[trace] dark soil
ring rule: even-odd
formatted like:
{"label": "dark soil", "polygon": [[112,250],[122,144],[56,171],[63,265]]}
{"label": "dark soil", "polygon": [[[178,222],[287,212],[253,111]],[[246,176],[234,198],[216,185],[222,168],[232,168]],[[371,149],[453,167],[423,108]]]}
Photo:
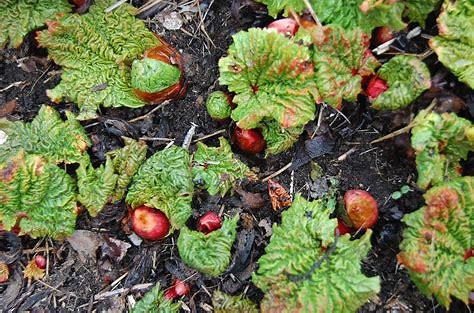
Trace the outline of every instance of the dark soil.
{"label": "dark soil", "polygon": [[[229,272],[215,279],[205,277],[186,267],[180,261],[175,243],[177,234],[159,243],[142,243],[139,247],[132,245],[121,262],[101,253],[83,263],[68,242],[23,239],[24,255],[20,261],[24,266],[36,250],[47,248],[50,265],[48,273],[43,282],[23,283],[22,293],[13,303],[14,309],[40,311],[72,310],[83,311],[101,310],[125,311],[128,294],[138,299],[144,291],[134,291],[98,300],[93,297],[107,291],[130,287],[138,284],[161,282],[163,286],[170,286],[174,278],[187,279],[192,286],[191,295],[184,299],[185,306],[193,312],[205,312],[211,304],[209,294],[218,289],[235,294],[244,292],[252,300],[258,303],[264,295],[250,282],[250,275],[269,240],[265,228],[257,225],[264,219],[269,225],[280,221],[280,213],[272,210],[268,201],[262,209],[247,209],[238,194],[228,198],[209,197],[204,191],[196,194],[193,203],[194,219],[209,210],[219,212],[223,204],[227,212],[241,212],[238,242],[235,246],[233,265]],[[406,135],[374,146],[369,142],[407,123],[411,113],[428,105],[433,97],[449,96],[453,91],[471,106],[474,97],[450,75],[444,75],[442,92],[433,89],[403,113],[384,114],[368,110],[363,100],[358,104],[345,104],[342,111],[350,123],[338,112],[328,107],[324,109],[322,123],[316,135],[334,146],[329,152],[313,160],[322,168],[325,177],[338,179],[340,192],[353,188],[369,190],[379,203],[381,216],[374,230],[372,250],[363,265],[363,271],[369,276],[380,275],[383,288],[378,296],[361,308],[360,312],[445,312],[434,300],[424,297],[410,280],[405,270],[397,265],[396,256],[403,226],[400,220],[404,214],[418,209],[423,203],[421,193],[415,188],[416,174],[414,160],[408,157]],[[197,125],[195,139],[226,127],[211,120],[204,107],[205,98],[211,92],[219,88],[217,63],[231,42],[231,36],[241,29],[267,22],[269,18],[261,11],[244,7],[238,20],[231,15],[231,1],[206,1],[201,1],[201,13],[206,16],[204,26],[209,38],[199,26],[201,22],[198,12],[184,12],[182,16],[189,16],[180,30],[168,31],[151,15],[146,20],[151,29],[163,37],[181,52],[185,59],[188,90],[184,99],[166,104],[148,118],[135,123],[125,122],[131,119],[145,114],[153,108],[103,110],[100,120],[84,123],[95,144],[90,152],[97,164],[105,160],[104,153],[121,146],[121,135],[136,137],[161,137],[175,139],[176,144],[181,144],[186,133],[193,123]],[[46,51],[37,48],[31,34],[20,49],[0,52],[0,114],[5,111],[7,101],[16,100],[16,106],[11,106],[4,115],[13,120],[31,120],[43,103],[52,105],[44,92],[59,82],[58,67],[45,59]],[[107,207],[97,218],[91,218],[83,212],[78,219],[77,229],[88,230],[130,243],[120,221],[126,214],[125,205]],[[262,179],[291,162],[302,161],[304,142],[309,136],[303,137],[293,149],[280,155],[267,158],[239,154],[241,158],[253,168]],[[309,198],[314,197],[319,187],[310,178],[311,164],[307,163],[296,169],[283,172],[275,179],[288,189],[293,181],[294,190]],[[241,186],[245,191],[260,193],[268,200],[265,183],[245,183]],[[401,47],[408,52],[422,52],[427,48],[424,38]],[[390,196],[403,185],[410,185],[414,190],[395,202]],[[444,71],[431,55],[427,60],[434,74],[442,75]],[[163,141],[150,141],[149,156],[168,143]],[[451,307],[453,312],[468,311],[462,304],[457,303]],[[73,104],[62,104],[57,106],[61,111],[75,109]],[[207,144],[216,145],[218,136],[206,140]],[[308,135],[315,129],[315,123],[308,126]],[[428,24],[428,33],[434,33],[436,29]],[[117,285],[109,284],[122,276]],[[469,117],[469,110],[460,113]],[[17,85],[6,90],[13,82]]]}

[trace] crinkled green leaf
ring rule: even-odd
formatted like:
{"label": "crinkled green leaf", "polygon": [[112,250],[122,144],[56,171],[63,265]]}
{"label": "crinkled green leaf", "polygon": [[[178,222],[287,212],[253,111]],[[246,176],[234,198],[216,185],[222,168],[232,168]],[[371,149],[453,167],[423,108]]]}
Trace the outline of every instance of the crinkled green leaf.
{"label": "crinkled green leaf", "polygon": [[161,44],[154,34],[146,28],[143,22],[135,18],[136,9],[128,4],[124,4],[109,13],[105,13],[105,9],[115,2],[111,0],[97,0],[89,9],[88,13],[82,15],[74,14],[69,14],[59,17],[54,21],[49,23],[49,29],[38,33],[37,39],[41,47],[48,48],[49,57],[64,68],[60,84],[53,89],[48,91],[48,96],[54,101],[66,100],[75,102],[79,107],[81,111],[79,118],[84,119],[96,117],[96,111],[101,105],[105,107],[141,107],[146,104],[134,94],[131,84],[130,64],[148,49]]}
{"label": "crinkled green leaf", "polygon": [[[370,34],[373,28],[380,26],[389,26],[394,30],[399,30],[406,27],[402,20],[402,15],[404,7],[403,3],[391,0],[310,0],[311,5],[319,19],[324,24],[336,24],[341,26],[346,29],[361,28],[365,33]],[[256,0],[259,2],[266,4],[270,15],[276,17],[282,10],[287,15],[290,9],[300,14],[306,7],[304,1],[300,0]]]}
{"label": "crinkled green leaf", "polygon": [[206,235],[200,232],[191,230],[185,226],[181,229],[177,243],[179,254],[184,263],[202,273],[215,277],[223,273],[227,268],[230,262],[232,246],[236,238],[237,229],[237,223],[240,216],[237,215],[232,218],[225,218],[220,229],[213,231]]}
{"label": "crinkled green leaf", "polygon": [[285,128],[301,126],[313,119],[315,110],[315,101],[319,101],[319,96],[314,79],[314,72],[310,57],[309,49],[276,32],[270,32],[260,29],[252,28],[247,31],[242,31],[233,36],[234,43],[229,47],[228,56],[219,60],[220,76],[219,80],[222,85],[227,85],[229,90],[236,93],[233,100],[238,106],[232,113],[231,118],[236,121],[238,126],[245,129],[255,128],[265,118],[272,118],[279,122],[281,126]]}
{"label": "crinkled green leaf", "polygon": [[442,0],[403,0],[406,7],[404,15],[408,17],[409,20],[413,22],[418,22],[423,28],[425,25],[425,21],[429,13],[430,13],[438,7]]}
{"label": "crinkled green leaf", "polygon": [[446,180],[460,176],[460,166],[459,162],[466,159],[469,151],[474,151],[474,126],[470,121],[460,117],[453,113],[446,113],[440,114],[432,112],[421,111],[414,120],[415,126],[412,130],[411,145],[415,149],[418,178],[417,185],[425,190],[431,185],[435,185]]}
{"label": "crinkled green leaf", "polygon": [[474,177],[462,177],[441,184],[430,189],[425,195],[426,205],[417,211],[404,216],[403,220],[408,227],[403,232],[403,240],[400,246],[401,251],[397,258],[407,268],[412,280],[423,293],[428,296],[434,295],[443,306],[449,308],[452,296],[458,298],[468,305],[470,292],[474,289],[474,258],[464,259],[465,252],[473,246],[474,224]]}
{"label": "crinkled green leaf", "polygon": [[124,197],[130,183],[131,183],[133,176],[137,173],[139,168],[146,158],[147,146],[145,142],[141,141],[136,141],[130,138],[122,137],[124,141],[125,145],[124,147],[107,153],[107,155],[111,157],[111,161],[113,165],[114,171],[118,176],[117,182],[112,200],[112,202],[120,201]]}
{"label": "crinkled green leaf", "polygon": [[27,154],[21,149],[16,156],[7,161],[0,162],[0,222],[5,229],[9,230],[14,227],[18,218],[22,234],[27,234],[34,238],[44,236],[50,236],[54,238],[61,238],[71,234],[74,230],[76,218],[76,187],[74,182],[66,172],[55,165],[43,159],[37,155]]}
{"label": "crinkled green leaf", "polygon": [[378,70],[377,75],[387,83],[388,89],[370,102],[373,108],[380,110],[397,110],[405,107],[418,98],[423,92],[431,87],[431,78],[429,70],[425,64],[416,57],[399,55],[391,59]]}
{"label": "crinkled green leaf", "polygon": [[71,113],[66,112],[67,120],[63,121],[58,112],[51,107],[47,106],[42,106],[37,115],[30,124],[19,121],[15,122],[11,122],[5,119],[0,119],[0,130],[6,133],[7,137],[6,142],[0,145],[0,162],[5,161],[18,153],[19,149],[24,149],[26,153],[37,154],[51,162],[56,163],[77,163],[82,159],[91,143],[83,128]]}
{"label": "crinkled green leaf", "polygon": [[466,83],[469,87],[474,88],[474,53],[472,52],[474,49],[474,4],[472,0],[459,0],[453,1],[449,0],[445,0],[441,13],[438,18],[439,36],[433,37],[429,42],[430,46],[436,53],[440,61],[451,71],[457,76],[460,81]]}
{"label": "crinkled green leaf", "polygon": [[131,86],[144,92],[153,93],[162,91],[169,87],[178,83],[182,74],[178,67],[152,58],[146,57],[141,60],[134,60],[132,64],[131,73]]}
{"label": "crinkled green leaf", "polygon": [[276,121],[268,119],[263,122],[259,127],[266,142],[266,156],[273,154],[277,154],[285,151],[291,148],[297,141],[300,135],[303,133],[304,129],[303,127],[282,128]]}
{"label": "crinkled green leaf", "polygon": [[106,164],[95,169],[88,158],[82,160],[79,167],[76,171],[78,191],[78,201],[85,206],[91,216],[94,217],[101,211],[105,204],[109,203],[114,193],[118,177],[114,172],[114,168],[109,156],[107,158]]}
{"label": "crinkled green leaf", "polygon": [[187,150],[176,146],[171,146],[170,148],[159,151],[145,161],[133,178],[126,197],[126,202],[134,208],[144,205],[158,209],[166,215],[170,221],[172,228],[179,229],[183,226],[191,215],[192,211],[191,206],[193,191],[193,183],[191,165],[191,159]]}
{"label": "crinkled green leaf", "polygon": [[359,29],[349,30],[345,30],[337,26],[333,26],[319,27],[315,26],[307,31],[310,31],[313,43],[313,59],[315,70],[315,75],[316,83],[323,101],[336,108],[340,108],[343,99],[347,101],[355,101],[358,95],[362,90],[361,83],[363,77],[373,74],[375,69],[379,64],[377,60],[368,49],[370,37],[365,34]]}
{"label": "crinkled green leaf", "polygon": [[50,19],[59,13],[65,13],[70,12],[72,7],[67,0],[2,0],[0,3],[0,48],[2,48],[9,42],[9,48],[18,48],[21,44],[25,36],[31,31],[43,26],[48,19]]}
{"label": "crinkled green leaf", "polygon": [[179,312],[180,304],[165,299],[163,291],[161,291],[159,282],[149,291],[136,303],[131,312],[134,313],[175,313]]}
{"label": "crinkled green leaf", "polygon": [[213,91],[208,97],[206,101],[206,107],[207,111],[211,117],[211,118],[216,119],[223,120],[229,118],[231,115],[232,110],[227,96],[224,92],[220,91]]}
{"label": "crinkled green leaf", "polygon": [[351,241],[349,233],[336,239],[334,232],[337,227],[337,220],[329,218],[335,207],[335,199],[325,199],[309,202],[297,195],[292,205],[287,211],[283,212],[281,225],[273,225],[273,234],[263,256],[258,260],[259,268],[252,278],[253,283],[265,292],[261,305],[261,312],[353,312],[379,291],[380,287],[379,277],[366,277],[361,271],[361,261],[366,255],[371,247],[370,242],[371,231],[369,230],[360,239]]}
{"label": "crinkled green leaf", "polygon": [[256,305],[251,301],[243,297],[243,295],[236,296],[232,296],[218,290],[213,293],[212,301],[213,307],[215,313],[257,313],[259,312]]}
{"label": "crinkled green leaf", "polygon": [[253,175],[253,174],[247,166],[233,155],[230,145],[225,138],[221,137],[219,138],[220,146],[215,148],[209,147],[202,143],[198,143],[197,151],[194,155],[193,170],[194,181],[199,184],[202,182],[204,188],[208,191],[210,195],[216,195],[218,192],[223,198],[227,192],[232,189],[237,181]]}

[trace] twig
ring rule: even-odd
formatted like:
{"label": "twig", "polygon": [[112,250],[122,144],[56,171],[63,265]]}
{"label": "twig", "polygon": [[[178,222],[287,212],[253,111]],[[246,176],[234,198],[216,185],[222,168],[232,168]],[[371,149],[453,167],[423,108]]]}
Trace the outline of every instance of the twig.
{"label": "twig", "polygon": [[182,148],[189,150],[189,147],[191,143],[193,137],[197,126],[196,124],[192,122],[192,125],[188,131],[183,141]]}
{"label": "twig", "polygon": [[127,2],[127,0],[121,0],[113,4],[107,8],[105,9],[105,13],[108,13],[114,10],[120,6]]}
{"label": "twig", "polygon": [[338,161],[340,162],[345,160],[347,157],[347,156],[351,154],[357,150],[358,149],[354,147],[352,148],[343,154],[338,157],[337,160]]}
{"label": "twig", "polygon": [[0,89],[0,92],[3,92],[8,90],[14,87],[18,87],[23,85],[28,82],[24,81],[17,81],[19,82],[15,82],[2,89]]}
{"label": "twig", "polygon": [[262,182],[265,182],[279,175],[285,171],[292,166],[292,164],[294,163],[290,162],[289,163],[277,171],[270,175],[262,179]]}
{"label": "twig", "polygon": [[118,278],[113,282],[112,282],[110,286],[113,287],[119,284],[129,273],[129,271],[126,272],[121,276]]}
{"label": "twig", "polygon": [[138,14],[142,13],[152,8],[160,2],[163,0],[152,0],[143,5],[138,9]]}
{"label": "twig", "polygon": [[[198,13],[201,20],[200,24],[200,28],[203,32],[214,48],[217,48],[213,41],[210,37],[205,28],[204,21],[204,20],[200,7],[199,2],[198,0],[196,1],[197,3]],[[212,6],[212,3],[211,4]]]}
{"label": "twig", "polygon": [[202,141],[209,138],[213,137],[226,132],[226,129],[223,129],[219,130],[215,132],[204,136],[196,139],[191,143],[196,143],[200,141]]}
{"label": "twig", "polygon": [[322,25],[313,8],[312,7],[311,2],[310,4],[309,0],[303,0],[306,6],[310,12],[310,13],[316,24],[320,27],[322,26]]}
{"label": "twig", "polygon": [[146,289],[153,285],[152,283],[144,283],[146,284],[141,284],[135,285],[129,288],[123,288],[117,289],[113,291],[110,291],[98,294],[94,296],[94,300],[98,300],[110,297],[118,294],[125,293],[131,291],[141,290]]}
{"label": "twig", "polygon": [[140,137],[139,140],[146,141],[160,141],[171,142],[175,140],[174,138],[170,138],[156,137],[149,137],[143,136],[145,137]]}
{"label": "twig", "polygon": [[323,113],[325,106],[323,105],[321,105],[319,111],[317,124],[316,128],[310,138],[313,139],[320,127],[322,120]]}
{"label": "twig", "polygon": [[165,105],[171,102],[169,101],[171,100],[167,100],[158,105],[154,108],[144,115],[134,118],[130,120],[128,120],[129,123],[133,123],[138,121],[143,120],[147,118]]}

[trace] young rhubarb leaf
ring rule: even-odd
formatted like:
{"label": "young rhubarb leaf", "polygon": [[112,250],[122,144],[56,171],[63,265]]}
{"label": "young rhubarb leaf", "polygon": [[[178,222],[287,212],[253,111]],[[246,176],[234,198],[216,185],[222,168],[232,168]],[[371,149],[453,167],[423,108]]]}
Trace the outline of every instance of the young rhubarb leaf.
{"label": "young rhubarb leaf", "polygon": [[438,9],[441,2],[441,0],[404,0],[405,8],[404,16],[405,16],[412,22],[417,22],[423,27],[425,27],[425,21],[429,13],[433,12],[437,7]]}
{"label": "young rhubarb leaf", "polygon": [[451,301],[451,296],[458,298],[467,305],[469,301],[469,294],[474,288],[474,258],[464,259],[465,252],[472,247],[472,240],[474,233],[474,177],[461,177],[438,185],[430,189],[425,195],[426,206],[405,216],[403,220],[407,226],[403,233],[403,240],[400,245],[401,253],[397,256],[400,263],[406,267],[412,280],[423,293],[428,296],[434,295],[440,304],[449,309]]}
{"label": "young rhubarb leaf", "polygon": [[[123,4],[111,12],[105,13],[106,8],[113,4],[113,0],[97,0],[94,5],[90,6],[88,13],[82,15],[70,14],[59,16],[53,21],[48,23],[48,29],[37,33],[37,39],[41,47],[48,48],[49,57],[63,67],[62,81],[55,88],[47,91],[48,95],[53,101],[58,102],[63,99],[75,102],[79,107],[81,112],[77,118],[84,119],[95,118],[97,110],[101,105],[105,107],[123,107],[137,108],[147,104],[137,96],[133,91],[130,66],[134,60],[139,59],[146,50],[158,46],[166,45],[151,32],[146,27],[143,22],[135,18],[137,11],[134,7],[128,4]],[[162,82],[171,82],[175,80],[163,77]]]}
{"label": "young rhubarb leaf", "polygon": [[338,237],[333,234],[337,226],[337,219],[328,218],[334,210],[336,201],[330,198],[308,202],[298,194],[291,207],[282,213],[282,220],[281,225],[273,225],[273,234],[263,256],[258,260],[259,268],[253,275],[252,280],[256,286],[266,293],[261,304],[261,312],[309,312],[313,311],[328,312],[353,312],[379,291],[380,287],[379,277],[366,277],[361,271],[361,261],[366,255],[371,247],[370,242],[371,231],[369,229],[360,239],[351,241],[348,234]]}
{"label": "young rhubarb leaf", "polygon": [[194,155],[193,170],[194,181],[199,184],[202,183],[204,188],[208,191],[210,195],[216,195],[218,192],[223,198],[231,188],[232,189],[237,181],[254,175],[247,166],[233,155],[230,145],[224,137],[219,137],[220,146],[215,148],[209,147],[202,143],[198,143],[197,151]]}
{"label": "young rhubarb leaf", "polygon": [[113,165],[114,171],[118,176],[117,182],[115,188],[112,202],[120,201],[124,197],[129,185],[131,182],[133,177],[137,172],[139,168],[146,158],[147,146],[145,142],[141,141],[136,141],[130,138],[122,137],[125,144],[125,147],[106,153],[110,157]]}
{"label": "young rhubarb leaf", "polygon": [[474,88],[474,53],[471,52],[474,50],[474,6],[471,0],[459,0],[453,1],[449,0],[445,0],[442,7],[442,11],[437,20],[438,24],[439,36],[432,37],[429,42],[430,46],[435,52],[442,63],[457,76],[460,81],[466,83],[469,87]]}
{"label": "young rhubarb leaf", "polygon": [[421,188],[426,189],[431,185],[435,185],[449,179],[454,178],[459,176],[461,170],[459,162],[466,159],[469,151],[474,151],[474,126],[470,121],[460,117],[453,113],[446,113],[440,114],[433,112],[420,111],[414,121],[415,126],[412,130],[411,144],[415,151],[418,176],[417,184]]}
{"label": "young rhubarb leaf", "polygon": [[162,211],[167,217],[172,225],[172,229],[181,229],[191,215],[192,211],[191,206],[193,191],[193,183],[191,165],[191,159],[187,150],[176,146],[171,147],[157,152],[143,163],[134,177],[128,191],[125,202],[135,208],[145,205]]}
{"label": "young rhubarb leaf", "polygon": [[21,44],[25,36],[31,31],[43,26],[47,20],[52,18],[59,13],[66,13],[71,11],[72,7],[67,0],[2,0],[0,3],[0,49],[5,47],[8,42],[9,44],[9,48],[18,48]]}
{"label": "young rhubarb leaf", "polygon": [[232,109],[230,101],[231,97],[227,94],[221,91],[213,91],[208,97],[206,101],[206,108],[208,112],[212,119],[219,121],[223,121],[227,119],[231,116]]}
{"label": "young rhubarb leaf", "polygon": [[233,296],[217,290],[213,293],[212,300],[213,307],[215,313],[257,313],[259,312],[256,305],[251,301],[243,297],[243,295]]}
{"label": "young rhubarb leaf", "polygon": [[340,108],[343,99],[347,101],[355,101],[358,95],[362,90],[361,83],[363,78],[373,74],[375,69],[379,64],[377,60],[368,49],[370,37],[358,29],[352,30],[346,30],[337,26],[330,26],[322,27],[314,26],[309,29],[305,29],[311,34],[313,45],[313,59],[315,70],[315,77],[317,86],[321,94],[323,101],[336,108]]}
{"label": "young rhubarb leaf", "polygon": [[278,154],[287,150],[291,148],[297,141],[299,137],[304,131],[304,126],[285,128],[281,127],[275,120],[269,119],[265,119],[260,125],[261,132],[266,142],[266,146],[265,155],[266,157],[273,154]]}
{"label": "young rhubarb leaf", "polygon": [[107,158],[106,164],[96,168],[94,168],[89,159],[85,157],[80,163],[80,167],[76,170],[78,191],[78,201],[85,206],[91,216],[94,217],[101,211],[105,204],[109,203],[114,193],[118,177],[114,172],[114,168],[109,156]]}
{"label": "young rhubarb leaf", "polygon": [[164,294],[160,287],[160,283],[158,283],[149,291],[136,303],[131,312],[134,313],[175,313],[179,312],[180,307],[180,303],[175,303],[171,301],[164,298]]}
{"label": "young rhubarb leaf", "polygon": [[21,149],[17,155],[8,160],[0,162],[0,222],[6,230],[12,229],[18,222],[22,234],[27,234],[34,238],[45,236],[50,236],[54,238],[61,238],[71,234],[74,230],[76,218],[76,189],[74,181],[64,170],[36,155],[27,154]]}
{"label": "young rhubarb leaf", "polygon": [[240,216],[236,215],[232,218],[225,218],[221,228],[213,231],[208,234],[191,230],[185,226],[181,229],[177,243],[179,254],[184,263],[193,268],[207,275],[216,277],[224,272],[227,268],[230,262],[232,246],[236,238],[237,229],[237,223]]}
{"label": "young rhubarb leaf", "polygon": [[380,94],[374,99],[369,96],[372,107],[379,110],[397,110],[405,107],[418,98],[423,92],[431,87],[431,77],[428,67],[420,60],[416,57],[399,55],[391,59],[378,70],[377,76],[387,83],[388,89]]}
{"label": "young rhubarb leaf", "polygon": [[42,106],[37,115],[31,123],[25,123],[20,121],[12,122],[5,119],[0,119],[0,128],[7,136],[6,141],[0,145],[0,162],[4,162],[17,154],[20,149],[24,149],[27,154],[39,154],[48,161],[55,163],[77,163],[84,158],[87,148],[92,144],[83,128],[71,113],[66,112],[67,120],[63,121],[58,112],[51,107],[47,106]]}
{"label": "young rhubarb leaf", "polygon": [[232,101],[238,106],[232,111],[231,118],[237,122],[237,126],[244,129],[250,129],[258,127],[260,122],[265,118],[275,119],[283,128],[302,126],[314,118],[315,102],[319,102],[319,94],[314,79],[314,71],[311,62],[309,49],[276,32],[252,28],[247,31],[242,31],[233,36],[234,43],[229,47],[228,56],[219,60],[220,77],[219,82],[223,85],[227,85],[229,90],[236,93]]}

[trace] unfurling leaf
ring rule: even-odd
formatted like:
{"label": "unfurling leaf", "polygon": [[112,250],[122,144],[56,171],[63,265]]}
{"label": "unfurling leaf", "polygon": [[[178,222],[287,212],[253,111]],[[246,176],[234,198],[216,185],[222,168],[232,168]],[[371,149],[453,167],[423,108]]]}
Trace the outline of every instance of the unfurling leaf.
{"label": "unfurling leaf", "polygon": [[81,162],[79,168],[76,170],[78,190],[78,201],[85,206],[91,216],[94,217],[101,211],[105,204],[109,203],[114,193],[118,177],[114,172],[114,168],[110,159],[108,156],[105,166],[103,164],[95,170],[88,157]]}
{"label": "unfurling leaf", "polygon": [[67,0],[2,0],[0,3],[0,50],[9,42],[9,48],[18,48],[21,44],[25,36],[31,31],[43,26],[47,20],[53,18],[56,14],[70,12],[72,7]]}
{"label": "unfurling leaf", "polygon": [[361,261],[369,251],[371,231],[367,231],[360,239],[351,241],[348,234],[338,237],[334,236],[337,225],[337,220],[328,218],[334,210],[336,201],[332,199],[325,199],[309,202],[297,195],[291,207],[282,213],[282,220],[281,225],[273,225],[273,234],[263,256],[259,260],[259,269],[253,275],[252,280],[265,294],[261,304],[261,312],[309,312],[313,311],[332,312],[353,312],[379,291],[380,286],[379,277],[366,277],[361,271]]}
{"label": "unfurling leaf", "polygon": [[418,176],[417,184],[421,188],[426,189],[431,185],[435,185],[445,180],[460,176],[461,168],[459,162],[466,159],[469,151],[474,151],[474,126],[470,121],[460,117],[453,113],[446,113],[440,114],[433,112],[420,111],[414,121],[415,126],[412,130],[411,144],[415,151]]}
{"label": "unfurling leaf", "polygon": [[82,15],[74,14],[63,15],[48,23],[48,29],[37,33],[37,39],[41,47],[48,48],[49,57],[62,66],[64,70],[60,84],[53,89],[47,91],[48,95],[53,101],[58,102],[63,99],[75,102],[80,109],[79,119],[87,119],[96,117],[96,111],[101,105],[105,107],[123,107],[135,108],[144,106],[146,103],[135,95],[131,83],[131,65],[133,61],[141,57],[146,50],[157,46],[164,45],[152,32],[147,29],[143,22],[135,18],[137,10],[129,4],[124,4],[107,14],[104,10],[115,2],[111,0],[97,0],[94,5],[90,6],[88,13]]}
{"label": "unfurling leaf", "polygon": [[17,155],[6,161],[0,162],[0,222],[6,230],[12,229],[17,223],[21,230],[21,234],[27,234],[34,238],[45,236],[50,236],[54,238],[61,238],[71,234],[74,230],[76,218],[76,188],[74,182],[66,172],[55,165],[46,161],[39,156],[27,154],[21,149]]}
{"label": "unfurling leaf", "polygon": [[362,78],[373,74],[375,69],[379,64],[377,60],[368,49],[370,37],[362,32],[360,29],[346,30],[336,26],[330,26],[322,27],[314,26],[305,30],[311,34],[313,45],[313,59],[315,70],[315,80],[323,101],[336,108],[340,108],[343,99],[347,101],[355,101],[358,95],[362,90],[361,84]]}
{"label": "unfurling leaf", "polygon": [[274,119],[284,128],[296,127],[304,125],[314,117],[315,107],[315,102],[319,101],[319,96],[314,79],[314,71],[311,62],[309,48],[297,44],[297,43],[281,34],[260,29],[251,28],[247,31],[240,32],[233,36],[234,43],[229,47],[228,56],[219,60],[220,77],[218,82],[228,86],[229,91],[237,93],[232,100],[238,107],[232,111],[231,117],[241,129],[255,129],[264,118]]}
{"label": "unfurling leaf", "polygon": [[448,309],[451,302],[451,296],[456,297],[468,305],[470,292],[474,289],[474,258],[465,258],[466,251],[472,248],[472,241],[474,229],[474,177],[461,177],[438,185],[430,189],[425,195],[426,206],[405,216],[403,220],[408,227],[403,232],[403,240],[400,245],[401,253],[397,256],[400,263],[406,267],[412,280],[423,293],[428,296],[434,295],[439,302]]}
{"label": "unfurling leaf", "polygon": [[213,91],[208,97],[206,101],[206,108],[209,115],[214,119],[220,121],[227,119],[231,116],[232,108],[230,103],[230,99],[231,99],[229,95],[221,91]]}
{"label": "unfurling leaf", "polygon": [[174,146],[157,152],[144,162],[133,179],[126,197],[126,202],[134,208],[144,205],[155,208],[161,211],[168,217],[173,229],[181,229],[192,214],[191,205],[193,190],[193,185],[191,165],[191,160],[188,151],[179,147]]}
{"label": "unfurling leaf", "polygon": [[179,312],[180,304],[171,301],[164,298],[164,294],[160,287],[160,283],[157,283],[153,288],[144,295],[142,299],[140,299],[132,309],[132,313],[175,313]]}
{"label": "unfurling leaf", "polygon": [[210,195],[216,195],[218,192],[223,198],[227,192],[232,189],[237,181],[254,175],[247,166],[233,155],[230,145],[224,137],[219,137],[220,146],[215,148],[209,147],[202,143],[198,143],[197,151],[194,155],[193,169],[194,182],[203,182],[203,186],[208,191]]}
{"label": "unfurling leaf", "polygon": [[265,156],[276,154],[283,152],[291,148],[297,141],[299,137],[304,131],[304,127],[302,126],[298,127],[284,128],[279,125],[275,120],[265,119],[260,125],[261,132],[266,142],[266,147]]}
{"label": "unfurling leaf", "polygon": [[273,210],[277,211],[280,209],[291,205],[292,201],[291,197],[284,187],[277,182],[269,178],[268,183],[268,190]]}
{"label": "unfurling leaf", "polygon": [[420,96],[423,92],[431,87],[431,77],[428,67],[420,60],[416,57],[410,56],[402,56],[400,55],[393,58],[382,66],[377,72],[377,76],[384,80],[388,86],[388,90],[381,93],[374,99],[370,98],[372,107],[379,110],[397,110],[405,107],[410,104]]}
{"label": "unfurling leaf", "polygon": [[231,256],[231,249],[236,237],[237,230],[238,214],[232,218],[225,218],[221,228],[213,231],[206,235],[201,232],[191,230],[185,226],[181,229],[177,243],[179,254],[184,263],[193,268],[207,275],[215,277],[223,273],[229,265]]}
{"label": "unfurling leaf", "polygon": [[440,61],[451,71],[457,76],[460,81],[466,83],[469,87],[474,88],[474,53],[472,52],[474,49],[474,6],[471,0],[445,0],[442,7],[442,11],[437,20],[439,31],[439,36],[432,37],[429,42],[430,46],[436,53]]}
{"label": "unfurling leaf", "polygon": [[256,305],[251,301],[243,297],[243,295],[236,296],[232,296],[218,290],[213,293],[212,300],[213,308],[215,313],[257,313],[259,312]]}
{"label": "unfurling leaf", "polygon": [[0,145],[0,162],[3,162],[16,155],[21,148],[28,154],[36,154],[40,155],[48,161],[55,163],[77,163],[84,158],[87,149],[91,143],[83,128],[71,113],[66,112],[67,120],[63,121],[58,112],[51,107],[47,106],[42,106],[37,115],[31,123],[18,122],[12,122],[5,119],[0,119],[0,129],[7,134],[6,141]]}

